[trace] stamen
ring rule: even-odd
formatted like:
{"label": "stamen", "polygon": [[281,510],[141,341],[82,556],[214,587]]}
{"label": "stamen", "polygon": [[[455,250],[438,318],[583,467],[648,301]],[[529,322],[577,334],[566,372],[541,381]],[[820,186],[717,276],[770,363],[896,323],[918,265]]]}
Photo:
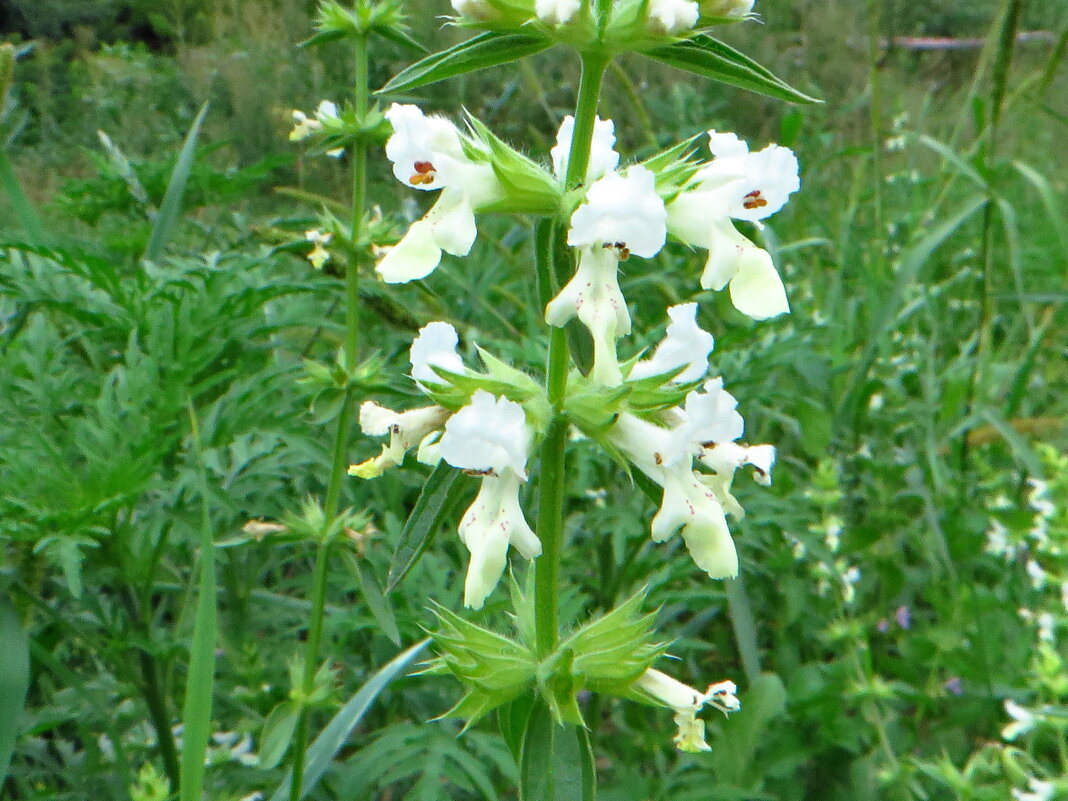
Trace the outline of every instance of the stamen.
{"label": "stamen", "polygon": [[743,203],[744,209],[751,210],[768,206],[768,202],[762,195],[761,190],[758,189],[751,192],[744,196]]}
{"label": "stamen", "polygon": [[414,163],[415,173],[409,178],[409,182],[413,185],[430,185],[434,183],[436,170],[432,162],[426,161],[419,161]]}
{"label": "stamen", "polygon": [[622,262],[630,258],[630,251],[625,242],[616,242],[612,243],[606,243],[602,246],[606,249],[616,249],[619,258]]}

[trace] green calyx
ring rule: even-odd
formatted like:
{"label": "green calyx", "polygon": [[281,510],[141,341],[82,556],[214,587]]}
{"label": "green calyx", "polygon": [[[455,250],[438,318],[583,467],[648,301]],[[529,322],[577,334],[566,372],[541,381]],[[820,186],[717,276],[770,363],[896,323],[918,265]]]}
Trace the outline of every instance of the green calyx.
{"label": "green calyx", "polygon": [[494,134],[480,121],[468,114],[466,120],[471,133],[464,141],[466,155],[473,160],[489,163],[503,190],[503,196],[498,200],[485,206],[483,210],[512,213],[555,214],[560,207],[563,194],[558,182],[550,172],[534,161],[515,150]]}
{"label": "green calyx", "polygon": [[321,3],[317,11],[315,25],[317,33],[301,45],[313,46],[344,39],[362,39],[373,33],[417,51],[425,52],[424,48],[410,37],[401,0],[359,0],[347,7],[334,0],[329,0]]}
{"label": "green calyx", "polygon": [[511,638],[467,621],[441,606],[435,608],[440,627],[433,635],[439,655],[428,663],[423,673],[456,676],[468,690],[462,699],[441,717],[466,719],[465,729],[492,710],[533,691],[542,696],[557,722],[584,725],[576,696],[584,690],[625,697],[636,680],[665,652],[666,644],[655,641],[654,614],[640,612],[647,593],[643,589],[609,613],[584,624],[562,640],[551,653],[539,660],[536,649],[532,590],[521,591],[513,579],[516,633]]}

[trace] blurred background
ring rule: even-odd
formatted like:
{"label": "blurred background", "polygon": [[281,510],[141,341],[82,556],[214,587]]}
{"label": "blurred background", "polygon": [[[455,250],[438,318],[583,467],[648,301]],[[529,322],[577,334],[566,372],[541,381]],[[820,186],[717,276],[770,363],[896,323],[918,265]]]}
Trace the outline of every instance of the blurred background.
{"label": "blurred background", "polygon": [[[679,662],[667,669],[694,685],[733,676],[743,690],[743,713],[710,723],[712,753],[682,756],[672,751],[670,714],[608,699],[589,698],[604,801],[951,799],[1068,799],[1068,682],[1062,643],[1068,636],[1068,318],[1067,0],[758,0],[759,21],[716,32],[824,105],[796,108],[629,57],[610,71],[600,115],[613,118],[626,161],[712,128],[795,148],[802,165],[802,190],[764,232],[790,293],[792,315],[755,325],[717,294],[696,291],[701,257],[674,243],[652,261],[629,260],[625,286],[643,346],[655,341],[666,305],[696,298],[717,345],[712,359],[747,419],[746,439],[780,448],[773,485],[765,490],[739,475],[741,579],[728,585],[703,578],[677,542],[654,546],[646,533],[653,509],[618,468],[576,443],[570,458],[581,493],[568,502],[567,607],[574,617],[611,608],[646,583]],[[167,742],[177,740],[192,621],[192,576],[204,508],[218,546],[220,632],[209,797],[245,800],[278,787],[291,731],[290,671],[305,636],[312,544],[243,528],[251,519],[278,520],[324,489],[336,398],[300,384],[303,358],[330,360],[340,340],[339,278],[309,268],[301,240],[320,212],[348,204],[348,163],[306,154],[288,140],[292,113],[351,93],[351,57],[342,44],[303,49],[316,5],[305,0],[6,0],[0,7],[0,38],[23,46],[0,140],[47,234],[47,245],[27,237],[8,193],[0,193],[0,579],[31,638],[32,686],[2,799],[166,799]],[[424,636],[430,599],[457,609],[466,553],[447,525],[399,588],[383,591],[396,543],[426,473],[412,465],[373,482],[347,484],[343,502],[367,515],[331,565],[326,638],[332,669],[322,677],[318,727],[398,650]],[[383,801],[509,798],[516,768],[490,720],[459,737],[456,721],[426,722],[458,699],[458,685],[441,678],[407,678],[389,687],[310,797]],[[364,281],[365,336],[402,383],[408,345],[420,324],[440,318],[514,363],[541,369],[544,334],[534,288],[529,224],[487,216],[471,260],[448,260],[429,282],[399,287]],[[543,162],[575,94],[578,64],[554,51],[395,98],[458,118],[462,107]],[[140,262],[184,137],[203,103],[210,104],[169,257]],[[396,184],[384,158],[372,159],[371,201],[401,221],[419,217],[418,198]],[[409,2],[412,36],[435,51],[467,35],[443,24],[447,1]],[[381,86],[413,57],[387,43],[372,53],[372,84]],[[508,594],[498,591],[477,620],[507,627]],[[379,444],[356,436],[350,460],[371,456]]]}

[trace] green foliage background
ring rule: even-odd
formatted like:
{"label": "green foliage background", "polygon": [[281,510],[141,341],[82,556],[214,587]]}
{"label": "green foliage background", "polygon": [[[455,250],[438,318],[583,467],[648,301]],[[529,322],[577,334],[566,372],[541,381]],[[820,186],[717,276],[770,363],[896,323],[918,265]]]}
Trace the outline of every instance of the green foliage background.
{"label": "green foliage background", "polygon": [[[677,544],[652,545],[646,529],[653,509],[618,470],[574,446],[565,571],[573,589],[564,605],[574,620],[611,608],[646,583],[679,662],[672,671],[693,684],[733,676],[744,690],[742,714],[714,724],[711,754],[681,757],[670,749],[670,716],[633,705],[588,700],[605,801],[737,799],[1006,799],[1031,776],[1064,779],[1067,690],[1062,654],[1068,525],[1065,422],[1068,245],[1063,148],[1068,120],[1064,1],[1026,4],[1022,27],[1051,35],[1016,48],[997,137],[988,136],[1000,3],[761,0],[762,26],[738,26],[726,38],[827,104],[798,110],[634,60],[610,74],[601,115],[614,118],[623,154],[637,156],[712,127],[794,147],[803,165],[803,189],[767,231],[794,307],[790,317],[753,326],[714,293],[695,294],[698,256],[673,245],[651,262],[627,262],[637,331],[656,329],[666,305],[698,297],[716,342],[714,365],[741,402],[751,441],[776,443],[781,458],[770,490],[738,482],[747,519],[735,527],[743,579],[731,587],[704,579]],[[347,173],[331,160],[304,156],[286,141],[289,112],[347,92],[350,67],[343,46],[297,50],[309,31],[311,4],[294,0],[92,4],[15,0],[4,23],[36,38],[20,67],[4,134],[23,185],[45,220],[46,242],[30,242],[4,196],[0,206],[0,578],[31,638],[32,686],[3,799],[159,799],[168,755],[158,733],[178,723],[189,661],[202,507],[207,504],[218,564],[220,633],[208,783],[213,800],[269,795],[282,780],[293,665],[306,624],[312,544],[292,534],[247,535],[249,519],[280,520],[324,489],[336,397],[315,397],[299,382],[304,358],[330,360],[340,341],[338,277],[310,270],[298,242],[321,208],[314,195],[347,201]],[[331,567],[326,637],[332,668],[321,675],[317,728],[430,622],[429,602],[458,607],[466,553],[447,526],[400,588],[379,599],[400,530],[425,477],[417,465],[343,490],[362,522]],[[455,703],[460,689],[444,679],[407,678],[389,686],[314,792],[315,799],[507,799],[517,770],[490,721],[458,738],[455,722],[426,722]],[[450,260],[423,286],[364,284],[365,331],[400,388],[413,331],[437,318],[520,365],[543,359],[528,226],[490,218],[471,260]],[[559,120],[572,106],[578,69],[556,53],[459,79],[409,97],[455,118],[462,105],[533,157],[545,159]],[[186,193],[186,214],[162,261],[140,261],[183,138],[203,101],[211,104]],[[381,158],[372,162],[371,201],[405,220],[420,212]],[[439,24],[446,2],[411,3],[414,36],[438,48],[464,35]],[[878,43],[908,34],[984,38],[984,49],[922,52]],[[1046,712],[1034,732],[1012,744],[1001,743],[1006,698]],[[378,86],[408,63],[408,54],[382,47],[371,65]],[[478,619],[501,624],[509,603],[499,591]],[[351,460],[371,455],[378,444],[356,436]],[[1005,553],[991,553],[989,532],[1004,532]],[[1043,612],[1052,615],[1052,643],[1036,627]],[[841,578],[858,567],[854,598]]]}

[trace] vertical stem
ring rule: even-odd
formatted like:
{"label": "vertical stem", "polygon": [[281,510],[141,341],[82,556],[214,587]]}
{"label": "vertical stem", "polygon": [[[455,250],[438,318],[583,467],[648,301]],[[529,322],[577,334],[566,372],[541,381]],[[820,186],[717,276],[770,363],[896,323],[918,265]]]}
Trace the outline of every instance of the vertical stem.
{"label": "vertical stem", "polygon": [[143,650],[138,650],[138,660],[143,682],[143,693],[157,737],[161,756],[172,793],[178,794],[181,774],[177,748],[171,726],[171,719],[164,694],[161,687],[159,663],[154,656]]}
{"label": "vertical stem", "polygon": [[[535,625],[538,650],[541,655],[548,654],[557,645],[559,628],[558,590],[563,530],[565,451],[568,423],[562,412],[570,360],[564,328],[553,327],[550,336],[547,372],[548,397],[554,411],[541,452],[541,469],[539,477],[539,503],[537,532],[542,545],[542,554],[535,562]],[[567,186],[577,186],[584,180],[588,166],[601,84],[608,60],[601,55],[583,55],[581,77],[576,107],[575,122],[565,181]],[[539,237],[539,246],[549,250],[538,254],[539,265],[545,265],[544,271],[551,277],[554,254],[554,236]]]}
{"label": "vertical stem", "polygon": [[[316,553],[312,583],[311,612],[305,648],[301,692],[302,701],[313,693],[322,638],[330,551],[333,543],[332,529],[337,515],[347,462],[347,449],[353,422],[353,413],[356,396],[355,388],[351,386],[346,389],[343,402],[338,414],[331,469],[324,504],[326,527]],[[359,278],[362,231],[366,200],[367,144],[361,139],[353,145],[353,163],[351,240],[353,253],[347,260],[345,278],[345,316],[344,363],[347,371],[351,371],[359,361]],[[290,801],[301,799],[306,750],[309,732],[309,709],[302,705],[295,734],[292,771],[289,796]],[[365,33],[355,37],[355,108],[358,118],[364,120],[369,104],[368,38]]]}

